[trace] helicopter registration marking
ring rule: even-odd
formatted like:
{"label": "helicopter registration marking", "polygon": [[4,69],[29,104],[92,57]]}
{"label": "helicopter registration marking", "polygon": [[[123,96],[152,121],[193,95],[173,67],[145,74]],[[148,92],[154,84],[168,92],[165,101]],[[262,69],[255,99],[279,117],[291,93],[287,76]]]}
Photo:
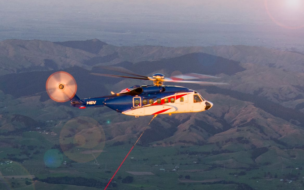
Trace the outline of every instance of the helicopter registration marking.
{"label": "helicopter registration marking", "polygon": [[96,103],[96,101],[87,101],[87,103],[86,101],[87,105],[95,105]]}

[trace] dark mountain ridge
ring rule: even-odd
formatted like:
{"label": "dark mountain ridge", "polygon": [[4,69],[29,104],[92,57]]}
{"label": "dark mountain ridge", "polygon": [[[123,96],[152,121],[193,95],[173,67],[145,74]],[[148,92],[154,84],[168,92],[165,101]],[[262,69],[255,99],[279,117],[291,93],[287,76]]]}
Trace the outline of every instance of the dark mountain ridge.
{"label": "dark mountain ridge", "polygon": [[151,61],[140,62],[135,64],[128,62],[124,62],[115,65],[118,66],[124,67],[136,73],[147,74],[157,71],[164,70],[168,72],[179,71],[182,73],[192,73],[190,72],[202,73],[212,75],[224,74],[228,75],[232,75],[238,72],[246,70],[241,66],[239,62],[234,61],[204,53],[193,53],[173,58],[169,58],[156,61]]}
{"label": "dark mountain ridge", "polygon": [[76,41],[58,42],[54,42],[57,44],[68,47],[76,49],[78,49],[89,52],[94,54],[98,54],[101,49],[106,45],[108,44],[97,39],[93,39],[93,40],[80,41]]}

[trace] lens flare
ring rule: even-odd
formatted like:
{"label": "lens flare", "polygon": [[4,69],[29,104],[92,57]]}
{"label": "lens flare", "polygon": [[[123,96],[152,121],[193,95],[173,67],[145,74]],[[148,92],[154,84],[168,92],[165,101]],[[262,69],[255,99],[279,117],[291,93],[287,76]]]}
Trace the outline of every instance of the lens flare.
{"label": "lens flare", "polygon": [[11,190],[11,188],[8,182],[4,177],[1,172],[0,175],[0,189],[3,190]]}
{"label": "lens flare", "polygon": [[292,30],[304,28],[304,2],[301,0],[264,0],[265,8],[270,19],[277,25],[287,29],[292,29]]}
{"label": "lens flare", "polygon": [[47,151],[44,156],[44,162],[47,167],[52,168],[56,168],[60,167],[63,161],[63,156],[61,152],[57,149],[51,149]]}
{"label": "lens flare", "polygon": [[176,70],[177,71],[173,71],[171,74],[171,77],[178,76],[176,75],[180,75],[184,74],[180,71]]}
{"label": "lens flare", "polygon": [[19,163],[12,161],[7,160],[9,161],[1,161],[0,166],[0,188],[1,190],[22,189],[33,190],[35,189],[33,180],[34,176],[29,173],[26,168],[25,168]]}
{"label": "lens flare", "polygon": [[304,0],[285,0],[286,4],[289,8],[296,9],[300,7],[302,5],[303,1]]}
{"label": "lens flare", "polygon": [[62,150],[67,157],[72,160],[78,162],[83,163],[88,162],[93,160],[100,155],[104,147],[105,141],[105,135],[102,126],[98,124],[98,122],[91,118],[87,117],[79,117],[71,120],[66,123],[62,130],[60,134],[60,145]]}

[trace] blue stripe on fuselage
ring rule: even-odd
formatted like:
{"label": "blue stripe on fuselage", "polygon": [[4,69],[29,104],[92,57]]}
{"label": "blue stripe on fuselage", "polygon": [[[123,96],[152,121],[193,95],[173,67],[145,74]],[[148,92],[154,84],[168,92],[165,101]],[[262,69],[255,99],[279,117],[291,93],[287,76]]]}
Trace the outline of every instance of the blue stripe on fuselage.
{"label": "blue stripe on fuselage", "polygon": [[[132,108],[133,108],[133,99],[135,96],[124,94],[120,94],[119,96],[115,96],[99,97],[94,98],[82,99],[83,104],[82,106],[89,107],[104,106],[104,105],[118,112],[123,112]],[[167,96],[171,96],[175,94],[175,93],[186,92],[193,92],[187,88],[184,87],[170,86],[159,87],[155,86],[144,86],[146,87],[142,87],[143,91],[140,95],[136,96],[141,98],[141,100],[146,99],[153,99],[153,102],[160,98],[161,99]],[[82,105],[74,105],[72,106],[79,107]]]}

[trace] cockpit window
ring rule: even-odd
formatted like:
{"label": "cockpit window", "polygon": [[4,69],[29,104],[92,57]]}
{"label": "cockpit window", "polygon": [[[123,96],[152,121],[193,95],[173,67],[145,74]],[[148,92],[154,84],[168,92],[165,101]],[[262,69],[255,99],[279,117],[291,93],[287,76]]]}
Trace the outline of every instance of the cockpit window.
{"label": "cockpit window", "polygon": [[197,103],[202,102],[201,98],[199,97],[200,96],[195,94],[194,97],[194,103]]}
{"label": "cockpit window", "polygon": [[206,100],[199,94],[200,98],[204,101]]}

